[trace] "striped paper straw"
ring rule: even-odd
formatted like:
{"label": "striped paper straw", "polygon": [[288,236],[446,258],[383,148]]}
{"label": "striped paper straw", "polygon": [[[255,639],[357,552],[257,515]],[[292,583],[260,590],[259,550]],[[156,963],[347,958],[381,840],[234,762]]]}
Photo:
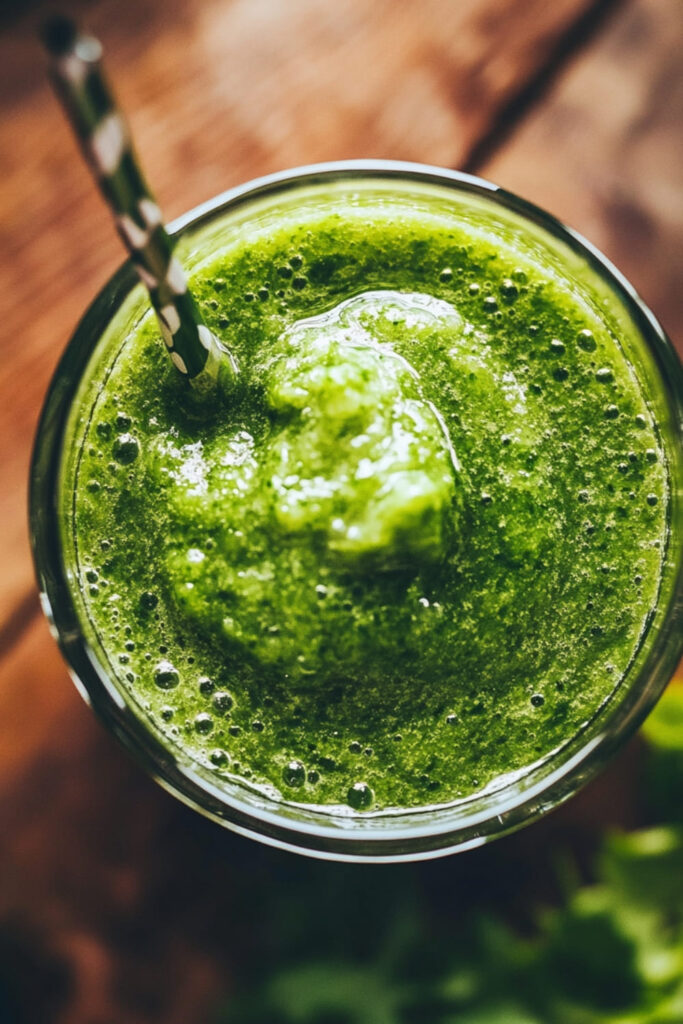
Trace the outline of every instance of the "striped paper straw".
{"label": "striped paper straw", "polygon": [[212,389],[225,368],[233,378],[237,371],[235,359],[203,322],[181,265],[173,253],[173,242],[163,223],[161,213],[144,178],[134,151],[127,123],[114,98],[101,69],[102,46],[97,39],[80,33],[70,18],[54,17],[44,26],[43,39],[51,59],[50,70],[53,83],[79,140],[80,145],[114,217],[118,230],[141,280],[148,290],[169,355],[177,370],[201,390]]}

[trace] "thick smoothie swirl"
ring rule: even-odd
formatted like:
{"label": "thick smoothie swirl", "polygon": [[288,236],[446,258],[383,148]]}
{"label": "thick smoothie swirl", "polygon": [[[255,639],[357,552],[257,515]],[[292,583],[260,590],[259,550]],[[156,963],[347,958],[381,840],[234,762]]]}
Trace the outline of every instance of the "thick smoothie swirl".
{"label": "thick smoothie swirl", "polygon": [[[435,327],[457,339],[462,323],[448,304],[425,296],[376,292],[346,301],[325,315],[297,323],[270,348],[260,372],[270,429],[258,445],[250,432],[239,428],[216,435],[210,443],[180,447],[162,438],[158,446],[158,476],[180,530],[167,544],[166,576],[180,614],[200,630],[209,630],[224,646],[227,654],[237,651],[256,666],[274,666],[287,675],[292,689],[307,679],[316,687],[322,662],[327,674],[362,676],[391,655],[392,639],[348,612],[348,587],[371,587],[381,594],[400,577],[407,582],[451,556],[457,527],[458,464],[444,422],[432,403],[421,397],[417,372],[390,344],[397,324],[408,325],[416,340]],[[419,629],[410,603],[402,604],[400,627],[407,639]],[[187,547],[186,539],[200,522],[210,549]]]}
{"label": "thick smoothie swirl", "polygon": [[92,404],[79,455],[75,511],[78,574],[92,627],[118,679],[159,734],[211,769],[305,803],[344,805],[359,810],[417,806],[460,798],[548,756],[599,710],[626,672],[654,607],[666,537],[666,470],[646,397],[589,282],[566,277],[518,239],[450,216],[388,207],[302,214],[226,245],[195,272],[194,285],[209,327],[228,339],[242,366],[241,390],[199,417],[187,404],[148,317],[124,340]]}

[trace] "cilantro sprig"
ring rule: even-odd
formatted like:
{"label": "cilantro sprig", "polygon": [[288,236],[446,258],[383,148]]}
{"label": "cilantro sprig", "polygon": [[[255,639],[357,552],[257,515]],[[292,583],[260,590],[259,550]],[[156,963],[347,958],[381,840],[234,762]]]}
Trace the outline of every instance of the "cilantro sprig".
{"label": "cilantro sprig", "polygon": [[[311,891],[293,906],[285,893],[278,916],[280,933],[248,987],[230,1000],[217,1017],[218,1024],[683,1024],[683,686],[672,685],[643,728],[649,748],[644,773],[647,803],[654,816],[651,827],[630,833],[616,832],[603,838],[588,885],[573,880],[560,904],[536,913],[531,931],[524,935],[497,912],[477,909],[455,923],[449,935],[435,934],[430,913],[414,891],[399,884],[381,890],[383,927],[362,943],[345,941],[343,932],[321,946],[320,915],[332,911],[340,892]],[[317,875],[313,886],[324,884],[326,875]]]}

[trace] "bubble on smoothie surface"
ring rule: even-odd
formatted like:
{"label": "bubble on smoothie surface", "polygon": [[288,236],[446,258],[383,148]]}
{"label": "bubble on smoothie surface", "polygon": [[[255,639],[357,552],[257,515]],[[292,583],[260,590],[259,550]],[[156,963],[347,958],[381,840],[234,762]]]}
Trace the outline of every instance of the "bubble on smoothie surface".
{"label": "bubble on smoothie surface", "polygon": [[121,464],[126,465],[131,463],[137,458],[139,451],[139,443],[137,439],[129,433],[125,433],[118,436],[114,442],[113,453],[116,460]]}
{"label": "bubble on smoothie surface", "polygon": [[357,782],[349,788],[347,795],[347,801],[350,806],[356,810],[366,810],[372,805],[374,797],[372,789],[364,782]]}
{"label": "bubble on smoothie surface", "polygon": [[290,787],[297,787],[302,786],[306,778],[306,772],[305,767],[301,761],[297,760],[290,760],[283,770],[283,780],[285,784]]}
{"label": "bubble on smoothie surface", "polygon": [[197,732],[202,735],[207,735],[213,728],[213,720],[210,714],[202,712],[196,715],[194,719],[194,727]]}
{"label": "bubble on smoothie surface", "polygon": [[157,663],[154,669],[154,683],[161,689],[171,689],[176,687],[180,680],[179,673],[173,664],[169,661],[164,659]]}
{"label": "bubble on smoothie surface", "polygon": [[233,706],[233,699],[230,693],[226,691],[219,691],[213,694],[212,703],[215,711],[221,714],[225,714],[230,711]]}

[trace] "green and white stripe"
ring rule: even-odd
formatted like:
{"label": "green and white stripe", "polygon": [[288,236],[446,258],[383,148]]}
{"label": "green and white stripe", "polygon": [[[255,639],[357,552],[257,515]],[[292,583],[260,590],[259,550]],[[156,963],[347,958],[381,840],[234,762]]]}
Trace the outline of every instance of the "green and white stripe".
{"label": "green and white stripe", "polygon": [[118,230],[141,280],[148,289],[166,347],[176,368],[193,383],[201,387],[210,386],[217,380],[219,367],[227,367],[233,376],[238,371],[233,357],[203,323],[182,267],[173,254],[173,241],[165,229],[160,211],[144,179],[134,152],[126,120],[116,104],[101,67],[102,48],[98,40],[80,33],[70,20],[60,17],[51,20],[44,30],[44,40],[51,57],[51,75],[57,91],[102,191],[114,215]]}

